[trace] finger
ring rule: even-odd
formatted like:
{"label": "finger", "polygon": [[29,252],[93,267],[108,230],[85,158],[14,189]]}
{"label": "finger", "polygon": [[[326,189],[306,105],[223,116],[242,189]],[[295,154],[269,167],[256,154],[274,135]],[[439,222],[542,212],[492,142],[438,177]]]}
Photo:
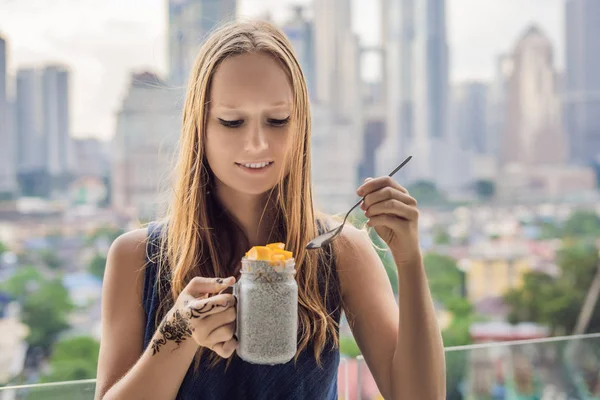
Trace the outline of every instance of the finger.
{"label": "finger", "polygon": [[234,352],[237,348],[238,342],[234,337],[227,341],[218,343],[213,346],[212,350],[220,356],[224,358],[229,358]]}
{"label": "finger", "polygon": [[186,316],[191,319],[203,319],[211,315],[217,314],[232,308],[235,304],[235,297],[230,294],[221,294],[205,299],[191,301],[186,304]]}
{"label": "finger", "polygon": [[388,200],[381,201],[370,206],[365,213],[366,217],[370,218],[382,215],[389,215],[399,217],[408,220],[414,220],[418,219],[418,211],[416,207],[408,205],[401,201],[396,199],[386,199]]}
{"label": "finger", "polygon": [[371,218],[367,221],[367,225],[371,227],[385,227],[389,228],[393,230],[397,229],[401,223],[406,221],[397,216],[386,214],[382,214],[384,215],[379,215]]}
{"label": "finger", "polygon": [[214,331],[222,326],[232,323],[236,320],[236,314],[237,312],[235,308],[229,308],[223,312],[215,314],[205,318],[202,323],[206,332],[210,335]]}
{"label": "finger", "polygon": [[183,291],[195,297],[200,297],[206,294],[218,293],[223,290],[235,283],[235,277],[223,278],[216,278],[194,277],[188,284]]}
{"label": "finger", "polygon": [[370,193],[365,196],[363,203],[364,203],[363,210],[367,210],[373,205],[379,202],[385,201],[389,199],[395,199],[400,201],[411,206],[417,206],[417,200],[410,196],[410,195],[390,186],[387,186],[380,189]]}
{"label": "finger", "polygon": [[388,176],[371,179],[362,184],[357,190],[357,194],[362,197],[363,197],[372,192],[387,186],[395,187],[397,189],[405,193],[409,193],[405,188]]}
{"label": "finger", "polygon": [[234,336],[235,332],[235,323],[229,323],[218,328],[208,335],[207,342],[211,349],[213,349],[215,345],[219,343],[224,342],[231,340]]}

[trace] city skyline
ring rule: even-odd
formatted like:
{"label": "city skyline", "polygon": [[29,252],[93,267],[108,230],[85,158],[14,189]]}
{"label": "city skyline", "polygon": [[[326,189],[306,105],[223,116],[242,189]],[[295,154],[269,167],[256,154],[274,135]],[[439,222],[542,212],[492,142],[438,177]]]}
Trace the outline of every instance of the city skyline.
{"label": "city skyline", "polygon": [[[51,8],[44,2],[34,0],[15,2],[0,0],[0,34],[7,39],[9,47],[9,71],[13,80],[17,67],[40,66],[46,63],[61,63],[70,67],[73,77],[73,136],[78,137],[94,136],[104,139],[111,138],[115,130],[115,113],[125,94],[131,71],[150,70],[165,75],[167,70],[166,0],[151,0],[143,3],[144,13],[136,12],[142,4],[139,0],[124,2],[110,0],[92,9],[88,0],[74,3],[69,0],[54,1]],[[483,5],[474,0],[449,0],[448,5],[448,36],[450,48],[450,70],[452,82],[474,79],[488,79],[493,75],[495,56],[507,51],[530,21],[534,21],[546,31],[556,47],[557,68],[564,66],[563,53],[563,5],[561,0],[506,1],[501,5],[493,3]],[[375,4],[354,0],[353,22],[363,44],[371,45],[379,43],[379,12]],[[277,23],[282,23],[290,16],[292,4],[308,5],[308,0],[279,2],[254,0],[240,1],[240,16],[260,17],[268,7]],[[367,75],[376,69],[371,61],[367,66]],[[463,9],[468,9],[470,15],[479,15],[480,19],[467,16]],[[38,13],[32,14],[29,7],[36,7]],[[519,13],[512,12],[518,3]],[[27,18],[28,24],[21,23]]]}

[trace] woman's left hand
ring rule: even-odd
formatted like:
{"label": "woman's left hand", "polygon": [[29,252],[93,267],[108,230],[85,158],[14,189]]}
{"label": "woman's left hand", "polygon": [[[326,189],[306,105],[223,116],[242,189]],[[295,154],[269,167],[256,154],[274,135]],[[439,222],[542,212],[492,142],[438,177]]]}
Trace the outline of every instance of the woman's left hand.
{"label": "woman's left hand", "polygon": [[365,211],[365,215],[368,219],[368,225],[375,228],[378,235],[386,242],[393,254],[397,265],[412,263],[421,260],[418,232],[418,215],[417,202],[408,192],[405,188],[389,177],[380,177],[373,179],[369,178],[357,189],[357,194],[365,199],[360,207]]}

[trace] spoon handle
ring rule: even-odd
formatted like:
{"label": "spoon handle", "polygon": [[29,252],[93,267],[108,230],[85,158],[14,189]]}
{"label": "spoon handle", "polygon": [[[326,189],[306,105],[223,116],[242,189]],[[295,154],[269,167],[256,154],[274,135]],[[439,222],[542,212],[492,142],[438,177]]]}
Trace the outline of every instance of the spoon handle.
{"label": "spoon handle", "polygon": [[[409,162],[412,158],[412,156],[408,156],[405,160],[394,169],[388,176],[391,177]],[[360,205],[363,200],[364,202],[364,197],[363,197],[348,211],[343,221],[342,226],[344,225],[347,219],[353,210]]]}

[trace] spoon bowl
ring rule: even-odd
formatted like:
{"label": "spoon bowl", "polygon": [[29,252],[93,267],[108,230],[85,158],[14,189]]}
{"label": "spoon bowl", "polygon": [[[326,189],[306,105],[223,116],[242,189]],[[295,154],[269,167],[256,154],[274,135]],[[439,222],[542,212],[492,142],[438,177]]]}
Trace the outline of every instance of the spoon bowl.
{"label": "spoon bowl", "polygon": [[[341,225],[333,229],[318,236],[312,240],[307,244],[306,249],[311,250],[318,249],[331,243],[334,239],[338,237],[342,230],[351,212],[364,201],[364,198],[361,198],[346,214],[343,221]],[[387,176],[391,177],[409,162],[413,158],[410,155]]]}

